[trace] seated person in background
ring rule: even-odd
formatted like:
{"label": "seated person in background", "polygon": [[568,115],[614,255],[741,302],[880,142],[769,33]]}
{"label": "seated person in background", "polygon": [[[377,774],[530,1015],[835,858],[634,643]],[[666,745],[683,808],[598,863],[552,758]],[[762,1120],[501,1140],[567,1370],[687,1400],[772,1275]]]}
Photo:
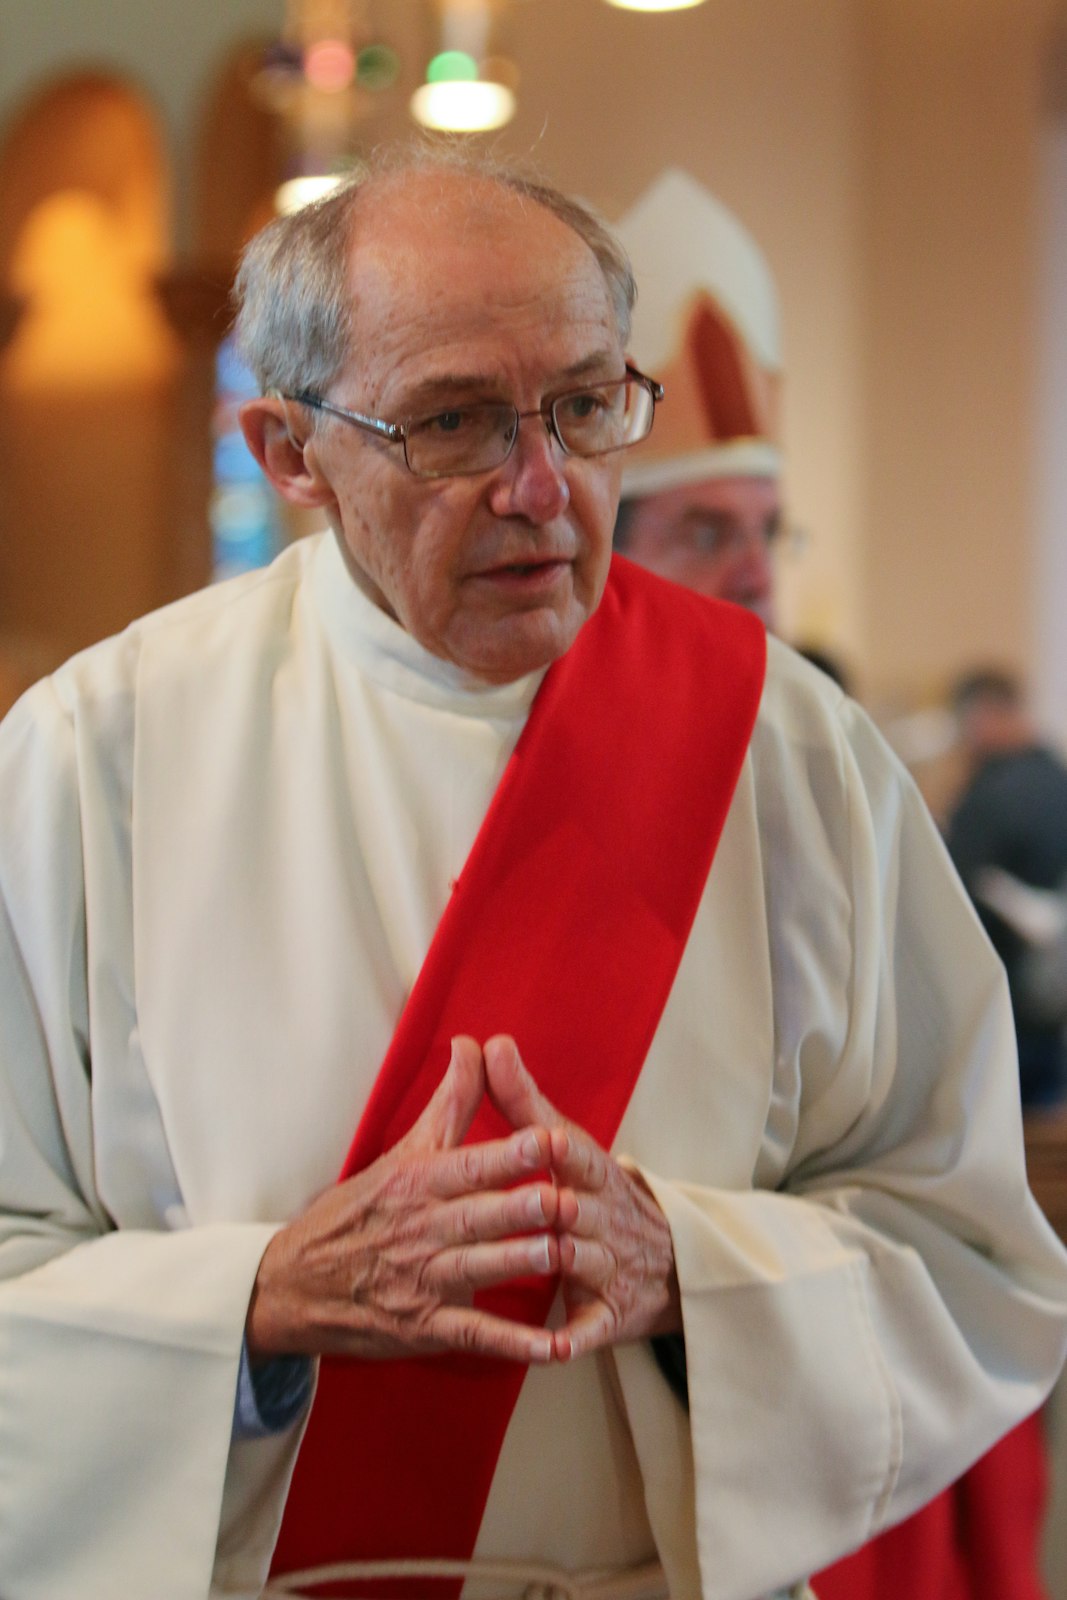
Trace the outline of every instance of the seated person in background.
{"label": "seated person in background", "polygon": [[1027,1192],[1007,986],[917,794],[861,711],[739,609],[701,600],[610,556],[622,460],[651,430],[659,387],[627,362],[633,282],[623,251],[586,209],[544,185],[451,151],[385,158],[330,200],[274,223],[251,243],[239,276],[241,346],[263,390],[242,412],[247,439],[279,492],[329,521],[263,571],[184,600],[77,657],[21,699],[0,728],[0,1591],[6,1600],[200,1600],[283,1592],[392,1595],[451,1596],[480,1572],[496,1598],[552,1593],[741,1600],[806,1591],[806,1575],[922,1503],[1043,1400],[1067,1344],[1067,1258]]}
{"label": "seated person in background", "polygon": [[[615,545],[641,564],[706,596],[730,600],[753,611],[772,629],[775,625],[775,551],[782,525],[782,459],[777,439],[777,399],[782,379],[777,300],[772,275],[757,245],[728,211],[687,174],[669,170],[619,223],[619,231],[634,264],[639,288],[631,344],[634,359],[667,380],[668,396],[653,436],[627,455]],[[1047,1476],[1045,1440],[1036,1415],[1008,1434],[946,1493],[812,1580],[822,1600],[1043,1600],[1039,1563]],[[846,690],[838,662],[814,649],[801,652]],[[1060,847],[1067,853],[1067,798],[1060,797]]]}
{"label": "seated person in background", "polygon": [[[1020,684],[1013,675],[991,668],[968,673],[957,685],[951,699],[969,768],[963,790],[947,823],[946,838],[951,855],[1007,971],[1017,1035],[1023,1106],[1049,1106],[1067,1100],[1067,957],[1056,952],[1067,951],[1067,765],[1039,736],[1027,712]],[[1057,899],[1026,891],[1052,891]]]}

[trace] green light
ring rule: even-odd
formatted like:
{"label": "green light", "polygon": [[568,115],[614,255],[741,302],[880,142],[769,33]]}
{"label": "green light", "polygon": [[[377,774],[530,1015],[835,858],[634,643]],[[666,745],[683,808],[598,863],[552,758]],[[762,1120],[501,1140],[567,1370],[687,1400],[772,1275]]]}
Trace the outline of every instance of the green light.
{"label": "green light", "polygon": [[475,82],[478,77],[478,67],[476,61],[468,54],[458,51],[445,51],[432,58],[426,69],[426,81],[430,83],[453,82]]}
{"label": "green light", "polygon": [[377,91],[392,88],[400,74],[400,60],[396,52],[384,44],[371,44],[362,49],[357,56],[357,81],[365,89]]}

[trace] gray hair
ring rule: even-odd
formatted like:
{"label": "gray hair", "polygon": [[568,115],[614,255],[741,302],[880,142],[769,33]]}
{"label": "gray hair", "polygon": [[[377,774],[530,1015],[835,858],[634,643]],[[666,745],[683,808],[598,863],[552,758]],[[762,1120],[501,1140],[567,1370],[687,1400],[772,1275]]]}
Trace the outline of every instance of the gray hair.
{"label": "gray hair", "polygon": [[414,174],[441,173],[494,182],[552,213],[581,238],[591,250],[604,277],[623,346],[628,342],[636,287],[626,252],[591,208],[522,170],[458,146],[413,144],[377,150],[340,189],[290,215],[278,217],[253,238],[243,253],[234,287],[236,344],[264,392],[324,394],[350,355],[352,309],[346,282],[348,258],[362,195],[373,184]]}

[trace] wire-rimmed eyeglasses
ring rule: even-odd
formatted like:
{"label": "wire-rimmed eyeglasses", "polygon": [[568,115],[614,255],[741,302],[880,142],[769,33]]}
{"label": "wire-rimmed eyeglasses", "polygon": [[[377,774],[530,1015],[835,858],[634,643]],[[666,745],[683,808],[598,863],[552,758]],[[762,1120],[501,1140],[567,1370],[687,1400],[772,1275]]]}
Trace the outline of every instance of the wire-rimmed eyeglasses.
{"label": "wire-rimmed eyeglasses", "polygon": [[656,405],[663,397],[663,386],[628,364],[625,378],[563,393],[534,411],[520,411],[511,403],[486,401],[447,407],[431,415],[391,423],[326,401],[308,390],[281,397],[336,417],[403,448],[405,464],[414,475],[426,479],[473,475],[494,470],[505,462],[514,448],[522,419],[540,416],[565,454],[588,459],[621,450],[641,442],[652,430]]}

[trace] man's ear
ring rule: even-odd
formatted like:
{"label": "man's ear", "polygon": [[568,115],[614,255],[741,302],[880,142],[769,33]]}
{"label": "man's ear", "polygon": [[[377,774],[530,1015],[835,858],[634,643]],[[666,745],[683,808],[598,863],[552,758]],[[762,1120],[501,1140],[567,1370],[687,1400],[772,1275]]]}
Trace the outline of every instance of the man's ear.
{"label": "man's ear", "polygon": [[334,499],[332,487],[319,468],[311,425],[302,406],[276,395],[257,397],[241,406],[238,415],[243,434],[250,450],[274,488],[290,503],[306,508],[323,506]]}

